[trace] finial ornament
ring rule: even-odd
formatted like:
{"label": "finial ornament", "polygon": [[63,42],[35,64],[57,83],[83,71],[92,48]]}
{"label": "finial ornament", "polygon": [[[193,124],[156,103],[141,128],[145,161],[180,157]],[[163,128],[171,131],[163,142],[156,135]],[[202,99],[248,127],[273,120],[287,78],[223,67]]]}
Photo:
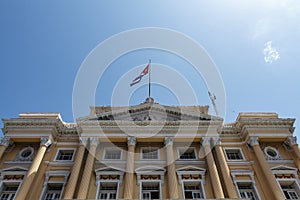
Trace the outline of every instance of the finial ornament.
{"label": "finial ornament", "polygon": [[43,146],[49,147],[52,143],[52,139],[49,137],[41,137],[40,141],[41,141],[40,145]]}
{"label": "finial ornament", "polygon": [[255,137],[252,136],[251,138],[250,136],[247,142],[252,148],[254,145],[259,145],[259,138],[255,136]]}
{"label": "finial ornament", "polygon": [[130,145],[136,145],[136,138],[134,137],[128,137],[128,139],[127,144]]}
{"label": "finial ornament", "polygon": [[289,138],[288,136],[285,142],[285,143],[291,147],[292,147],[292,146],[297,144],[297,137],[296,136],[292,137],[294,136],[289,136]]}
{"label": "finial ornament", "polygon": [[171,137],[167,137],[163,140],[166,140],[164,141],[165,145],[173,145],[173,138]]}
{"label": "finial ornament", "polygon": [[9,146],[10,142],[10,137],[4,136],[6,137],[1,137],[0,140],[0,145],[7,146],[5,147]]}

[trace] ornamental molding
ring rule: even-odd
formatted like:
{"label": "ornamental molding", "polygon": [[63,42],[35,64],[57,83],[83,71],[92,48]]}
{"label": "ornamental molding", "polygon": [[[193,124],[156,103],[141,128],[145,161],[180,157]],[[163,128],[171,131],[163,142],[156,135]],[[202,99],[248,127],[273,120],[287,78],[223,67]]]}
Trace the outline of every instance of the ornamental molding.
{"label": "ornamental molding", "polygon": [[134,137],[128,137],[127,139],[127,143],[128,145],[132,145],[135,146],[136,144],[136,138]]}
{"label": "ornamental molding", "polygon": [[50,137],[41,137],[40,141],[41,139],[41,141],[40,145],[43,146],[49,147],[52,143],[52,138]]}
{"label": "ornamental molding", "polygon": [[285,144],[286,144],[291,147],[295,145],[297,145],[297,137],[296,136],[292,137],[294,136],[290,136],[286,138],[288,139],[285,140]]}
{"label": "ornamental molding", "polygon": [[259,138],[257,137],[252,137],[252,136],[248,138],[247,143],[252,147],[256,145],[259,145]]}
{"label": "ornamental molding", "polygon": [[171,137],[166,137],[164,140],[164,144],[167,146],[168,145],[173,145],[173,138]]}
{"label": "ornamental molding", "polygon": [[10,145],[11,141],[10,142],[10,137],[4,136],[6,137],[0,137],[0,145],[2,145],[6,147],[8,147]]}

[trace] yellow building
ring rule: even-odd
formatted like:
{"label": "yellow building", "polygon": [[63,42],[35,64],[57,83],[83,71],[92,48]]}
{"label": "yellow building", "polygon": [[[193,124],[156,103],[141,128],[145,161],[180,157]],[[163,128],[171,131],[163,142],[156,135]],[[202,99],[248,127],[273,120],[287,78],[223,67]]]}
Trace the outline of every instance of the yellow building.
{"label": "yellow building", "polygon": [[73,123],[64,123],[59,113],[21,113],[18,118],[3,119],[3,137],[0,143],[0,200],[87,199],[233,199],[246,198],[258,200],[267,200],[300,199],[299,179],[300,155],[296,139],[293,135],[295,119],[285,118],[279,118],[276,113],[240,113],[234,123],[224,124],[221,118],[209,115],[207,106],[163,106],[148,99],[138,106],[120,107],[99,106],[91,107],[89,116],[79,118]]}

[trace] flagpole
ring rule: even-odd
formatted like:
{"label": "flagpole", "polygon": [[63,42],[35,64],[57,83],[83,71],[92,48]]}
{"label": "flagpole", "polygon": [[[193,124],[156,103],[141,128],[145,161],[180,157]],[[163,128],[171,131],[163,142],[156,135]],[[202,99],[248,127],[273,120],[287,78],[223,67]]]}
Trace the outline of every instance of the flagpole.
{"label": "flagpole", "polygon": [[151,68],[150,63],[151,65],[151,59],[149,59],[149,75],[148,79],[149,77],[148,82],[148,95],[150,101],[151,91]]}

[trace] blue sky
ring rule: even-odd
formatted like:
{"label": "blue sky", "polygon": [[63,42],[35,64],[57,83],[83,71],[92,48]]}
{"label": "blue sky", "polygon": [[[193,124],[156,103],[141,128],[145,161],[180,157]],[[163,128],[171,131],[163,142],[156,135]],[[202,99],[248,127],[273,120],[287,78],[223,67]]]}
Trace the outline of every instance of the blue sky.
{"label": "blue sky", "polygon": [[[296,125],[296,135],[299,135],[300,118],[299,99],[300,71],[299,67],[300,59],[299,53],[300,35],[300,2],[296,0],[260,0],[192,1],[91,1],[59,0],[43,1],[10,1],[2,0],[0,4],[0,25],[1,95],[0,114],[1,118],[17,117],[20,112],[60,112],[64,120],[70,122],[74,121],[72,113],[72,93],[76,75],[82,63],[89,53],[101,42],[113,35],[130,29],[148,27],[157,27],[166,28],[178,31],[192,38],[204,47],[216,65],[223,79],[227,99],[226,104],[227,111],[226,122],[234,121],[239,112],[268,111],[276,112],[282,117],[288,117],[297,118]],[[196,93],[200,105],[211,105],[205,85],[201,78],[194,76],[191,66],[183,60],[169,53],[152,50],[145,50],[130,53],[122,56],[113,63],[99,83],[95,100],[96,105],[110,105],[112,92],[115,84],[121,76],[132,68],[139,66],[136,71],[141,71],[150,57],[155,63],[159,63],[172,67],[188,79]],[[152,94],[156,101],[162,104],[177,105],[176,94],[171,91],[158,85],[153,85]],[[147,88],[144,86],[137,89],[130,100],[130,104],[137,104],[144,100],[147,95]],[[87,114],[90,108],[86,108]]]}

